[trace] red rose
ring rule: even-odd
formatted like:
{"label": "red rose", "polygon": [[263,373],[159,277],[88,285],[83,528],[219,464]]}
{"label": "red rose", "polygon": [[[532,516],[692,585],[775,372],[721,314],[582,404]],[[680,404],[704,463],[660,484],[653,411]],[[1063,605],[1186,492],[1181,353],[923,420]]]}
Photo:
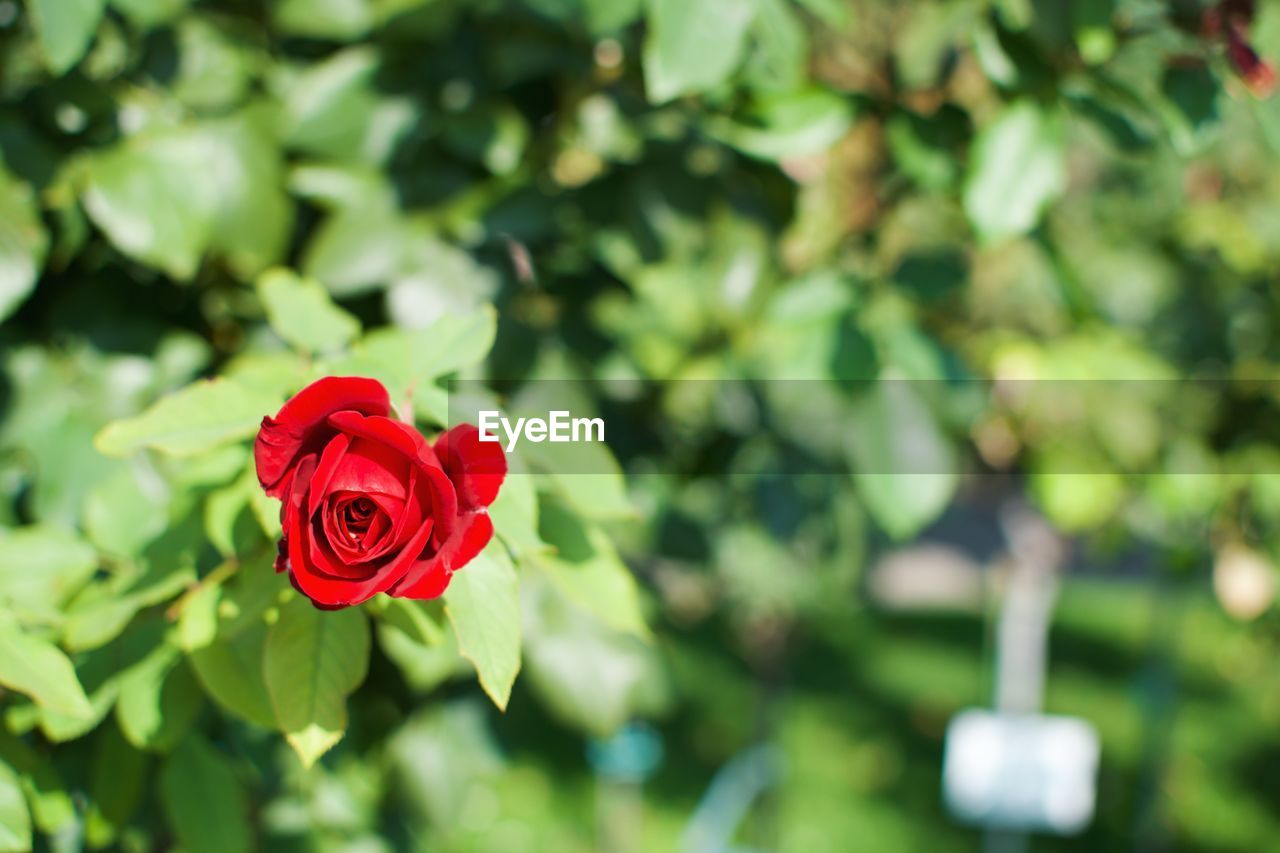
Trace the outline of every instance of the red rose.
{"label": "red rose", "polygon": [[334,608],[361,603],[381,591],[400,598],[431,599],[443,594],[453,573],[475,557],[492,538],[493,526],[486,509],[496,496],[507,469],[500,443],[480,442],[477,427],[464,424],[445,432],[431,446],[413,426],[391,418],[388,391],[376,380],[354,377],[332,377],[316,381],[291,398],[274,418],[265,416],[253,447],[258,478],[266,493],[281,500],[282,535],[275,570],[288,571],[293,585],[319,607]]}

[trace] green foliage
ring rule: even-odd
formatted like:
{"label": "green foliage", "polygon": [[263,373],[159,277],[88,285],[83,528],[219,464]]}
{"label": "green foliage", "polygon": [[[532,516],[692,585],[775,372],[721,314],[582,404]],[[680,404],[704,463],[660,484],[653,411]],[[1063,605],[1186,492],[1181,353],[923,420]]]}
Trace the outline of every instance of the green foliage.
{"label": "green foliage", "polygon": [[308,353],[323,352],[344,347],[360,333],[360,326],[357,319],[334,304],[325,290],[318,282],[298,278],[286,270],[270,270],[258,279],[257,288],[272,327],[290,344]]}
{"label": "green foliage", "polygon": [[20,852],[31,848],[32,831],[31,821],[17,774],[7,765],[0,760],[0,850]]}
{"label": "green foliage", "polygon": [[48,238],[40,222],[31,187],[5,173],[0,173],[0,214],[3,218],[0,234],[0,320],[9,316],[28,295],[35,285],[47,251]]}
{"label": "green foliage", "polygon": [[965,211],[982,239],[993,239],[1027,233],[1038,223],[1046,207],[1065,190],[1067,177],[1061,118],[1030,102],[1012,104],[975,139],[971,170],[964,192]]}
{"label": "green foliage", "polygon": [[203,851],[245,850],[251,846],[247,798],[242,784],[230,762],[197,736],[183,741],[167,760],[160,773],[160,788],[161,798],[175,834],[185,849]]}
{"label": "green foliage", "polygon": [[42,708],[77,718],[88,718],[93,712],[69,660],[56,646],[26,631],[8,615],[0,619],[0,685],[27,695]]}
{"label": "green foliage", "polygon": [[[1095,824],[1074,845],[1269,850],[1280,835],[1274,807],[1274,611],[1237,624],[1206,596],[1213,553],[1240,540],[1274,563],[1280,463],[1268,417],[1276,360],[1280,99],[1254,97],[1201,21],[1207,3],[821,0],[299,0],[254,5],[223,0],[24,0],[0,20],[0,849],[582,849],[617,829],[616,787],[589,766],[583,743],[645,720],[660,732],[666,764],[642,786],[636,848],[675,849],[714,774],[759,740],[781,751],[788,771],[727,844],[764,849],[972,847],[941,812],[936,774],[947,715],[988,698],[985,611],[897,612],[881,601],[877,559],[918,539],[986,540],[993,500],[1024,499],[1072,541],[1082,567],[1141,551],[1123,571],[1146,585],[1064,578],[1047,707],[1091,718],[1104,736],[1103,798]],[[608,445],[524,445],[490,513],[497,535],[436,602],[376,598],[354,610],[317,611],[273,568],[281,506],[258,486],[250,444],[262,420],[308,382],[325,375],[373,376],[428,439],[457,418],[460,386],[510,413],[544,415],[550,386],[608,422]],[[1264,60],[1280,57],[1280,10],[1258,3],[1248,35]]]}
{"label": "green foliage", "polygon": [[278,404],[271,396],[252,391],[224,378],[196,384],[164,398],[136,417],[113,422],[98,435],[94,443],[101,452],[114,456],[126,456],[142,448],[150,447],[175,455],[191,455],[214,449],[227,442],[245,438],[255,434],[265,412]]}
{"label": "green foliage", "polygon": [[684,3],[677,0],[650,0],[648,7],[649,32],[645,44],[644,62],[647,90],[650,100],[656,103],[665,102],[679,95],[711,90],[727,80],[741,60],[754,9],[753,4],[723,0],[701,3]]}
{"label": "green foliage", "polygon": [[359,610],[349,609],[331,615],[315,608],[303,598],[297,596],[283,606],[268,633],[262,661],[263,673],[277,723],[307,768],[343,737],[346,727],[345,697],[365,679],[370,644],[370,633],[366,617]]}
{"label": "green foliage", "polygon": [[45,61],[50,71],[56,75],[62,75],[78,63],[88,48],[103,14],[106,0],[74,0],[70,3],[62,3],[55,0],[29,0],[28,5],[32,20]]}
{"label": "green foliage", "polygon": [[520,665],[521,639],[519,584],[514,568],[500,547],[491,546],[456,575],[445,594],[446,610],[457,637],[458,649],[475,667],[481,686],[499,708],[505,710]]}

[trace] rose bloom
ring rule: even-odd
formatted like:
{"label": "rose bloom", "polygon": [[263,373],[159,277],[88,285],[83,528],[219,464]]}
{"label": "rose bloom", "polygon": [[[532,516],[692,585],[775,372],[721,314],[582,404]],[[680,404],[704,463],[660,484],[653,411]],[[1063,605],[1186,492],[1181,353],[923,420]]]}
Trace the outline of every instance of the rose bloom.
{"label": "rose bloom", "polygon": [[253,446],[258,478],[266,493],[281,500],[282,535],[275,570],[288,572],[293,585],[319,608],[332,609],[360,603],[381,592],[402,598],[431,599],[443,594],[453,572],[462,568],[486,546],[494,531],[486,508],[495,499],[506,472],[506,460],[499,442],[480,442],[478,428],[465,424],[450,429],[430,444],[413,426],[391,417],[390,395],[381,383],[365,377],[328,377],[312,383],[290,399],[275,417],[265,417]]}

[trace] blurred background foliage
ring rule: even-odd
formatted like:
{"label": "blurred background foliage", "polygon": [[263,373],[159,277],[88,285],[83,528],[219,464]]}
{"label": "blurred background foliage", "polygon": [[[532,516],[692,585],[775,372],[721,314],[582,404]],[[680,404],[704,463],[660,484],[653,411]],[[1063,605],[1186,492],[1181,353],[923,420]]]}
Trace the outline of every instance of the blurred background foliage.
{"label": "blurred background foliage", "polygon": [[[1085,716],[1103,737],[1098,816],[1081,838],[1035,840],[1037,849],[1270,849],[1280,845],[1279,690],[1274,592],[1280,461],[1270,418],[1280,322],[1273,300],[1280,249],[1280,109],[1266,57],[1280,57],[1280,5],[1186,0],[296,0],[0,0],[0,601],[0,849],[615,850],[717,849],[726,842],[777,850],[975,849],[981,836],[946,816],[939,791],[943,728],[954,711],[991,701],[993,616],[1008,563],[1000,508],[1027,500],[1070,542],[1052,629],[1046,710]],[[539,379],[582,379],[584,409],[605,413],[620,473],[513,475],[494,511],[501,540],[457,578],[444,604],[380,603],[318,615],[270,573],[275,508],[257,492],[246,447],[259,419],[309,379],[325,373],[377,375],[426,430],[445,421],[447,378],[483,379],[506,401]],[[1057,405],[1062,380],[1142,380],[1092,406]],[[616,394],[618,378],[644,380],[639,398]],[[838,379],[920,380],[844,388]],[[1177,378],[1230,380],[1191,392]],[[1045,395],[1008,392],[1032,379]]]}

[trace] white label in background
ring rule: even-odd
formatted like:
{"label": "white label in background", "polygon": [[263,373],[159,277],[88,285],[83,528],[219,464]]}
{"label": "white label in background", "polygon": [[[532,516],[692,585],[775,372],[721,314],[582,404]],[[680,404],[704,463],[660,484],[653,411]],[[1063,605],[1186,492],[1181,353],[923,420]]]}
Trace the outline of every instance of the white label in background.
{"label": "white label in background", "polygon": [[1088,826],[1094,814],[1100,745],[1095,729],[1084,719],[1062,716],[999,713],[983,710],[965,710],[953,718],[947,729],[943,775],[945,799],[952,814],[963,822],[998,828],[1036,830],[1062,835],[1076,834]]}

